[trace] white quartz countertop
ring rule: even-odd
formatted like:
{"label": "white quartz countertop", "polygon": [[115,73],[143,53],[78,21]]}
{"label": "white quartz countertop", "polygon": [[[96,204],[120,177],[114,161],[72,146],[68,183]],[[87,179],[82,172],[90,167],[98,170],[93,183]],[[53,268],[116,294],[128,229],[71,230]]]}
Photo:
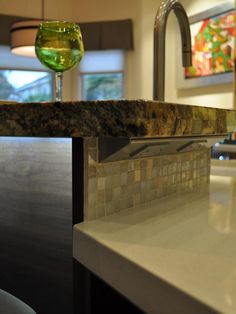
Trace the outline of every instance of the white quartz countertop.
{"label": "white quartz countertop", "polygon": [[236,313],[236,176],[211,176],[211,182],[209,190],[201,194],[164,199],[151,205],[149,209],[113,215],[107,218],[82,223],[74,226],[74,257],[96,274],[124,295],[147,313],[182,313],[202,313]]}

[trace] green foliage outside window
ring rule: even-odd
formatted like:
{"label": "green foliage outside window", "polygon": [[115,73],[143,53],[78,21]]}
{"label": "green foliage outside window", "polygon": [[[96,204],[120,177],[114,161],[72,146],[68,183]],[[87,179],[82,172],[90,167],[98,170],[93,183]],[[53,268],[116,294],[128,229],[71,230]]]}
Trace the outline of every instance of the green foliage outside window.
{"label": "green foliage outside window", "polygon": [[123,74],[121,73],[100,73],[96,74],[83,74],[83,99],[86,100],[119,99],[123,97]]}

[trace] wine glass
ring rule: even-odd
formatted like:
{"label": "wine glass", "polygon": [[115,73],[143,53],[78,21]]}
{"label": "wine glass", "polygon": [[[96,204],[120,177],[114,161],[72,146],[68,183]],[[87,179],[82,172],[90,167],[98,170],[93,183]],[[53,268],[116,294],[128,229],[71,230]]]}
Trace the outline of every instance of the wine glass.
{"label": "wine glass", "polygon": [[40,23],[38,31],[36,36],[35,47],[35,51],[38,58],[41,63],[48,68],[55,71],[56,93],[56,101],[62,101],[62,92],[63,72],[72,68],[78,64],[82,58],[84,53],[84,50],[82,38],[79,26],[73,22],[61,21],[47,21]]}

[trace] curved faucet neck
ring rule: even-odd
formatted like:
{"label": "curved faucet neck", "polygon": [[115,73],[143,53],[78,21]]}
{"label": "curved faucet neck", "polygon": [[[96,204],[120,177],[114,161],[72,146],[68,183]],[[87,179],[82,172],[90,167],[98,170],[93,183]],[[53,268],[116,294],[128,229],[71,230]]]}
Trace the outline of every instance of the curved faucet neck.
{"label": "curved faucet neck", "polygon": [[154,55],[153,78],[153,99],[155,100],[164,101],[165,75],[165,48],[166,26],[169,13],[173,10],[177,18],[180,29],[182,45],[182,61],[184,67],[192,65],[191,40],[191,35],[189,23],[187,15],[185,10],[181,3],[178,2],[178,0],[163,0],[157,12],[154,25]]}

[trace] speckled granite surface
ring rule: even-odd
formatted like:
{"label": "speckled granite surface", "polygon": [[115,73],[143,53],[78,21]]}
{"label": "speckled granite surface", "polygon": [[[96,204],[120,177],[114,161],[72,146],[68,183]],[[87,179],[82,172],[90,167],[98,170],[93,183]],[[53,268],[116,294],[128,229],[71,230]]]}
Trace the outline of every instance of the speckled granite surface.
{"label": "speckled granite surface", "polygon": [[190,135],[213,134],[219,134],[236,131],[236,111],[176,104],[162,103],[154,101],[134,100],[122,100],[118,101],[86,101],[55,103],[34,103],[28,104],[22,103],[8,104],[0,103],[0,136],[27,136],[50,137],[79,137],[112,136],[117,137],[122,136],[133,137],[138,136],[142,137],[149,136],[173,136]]}

